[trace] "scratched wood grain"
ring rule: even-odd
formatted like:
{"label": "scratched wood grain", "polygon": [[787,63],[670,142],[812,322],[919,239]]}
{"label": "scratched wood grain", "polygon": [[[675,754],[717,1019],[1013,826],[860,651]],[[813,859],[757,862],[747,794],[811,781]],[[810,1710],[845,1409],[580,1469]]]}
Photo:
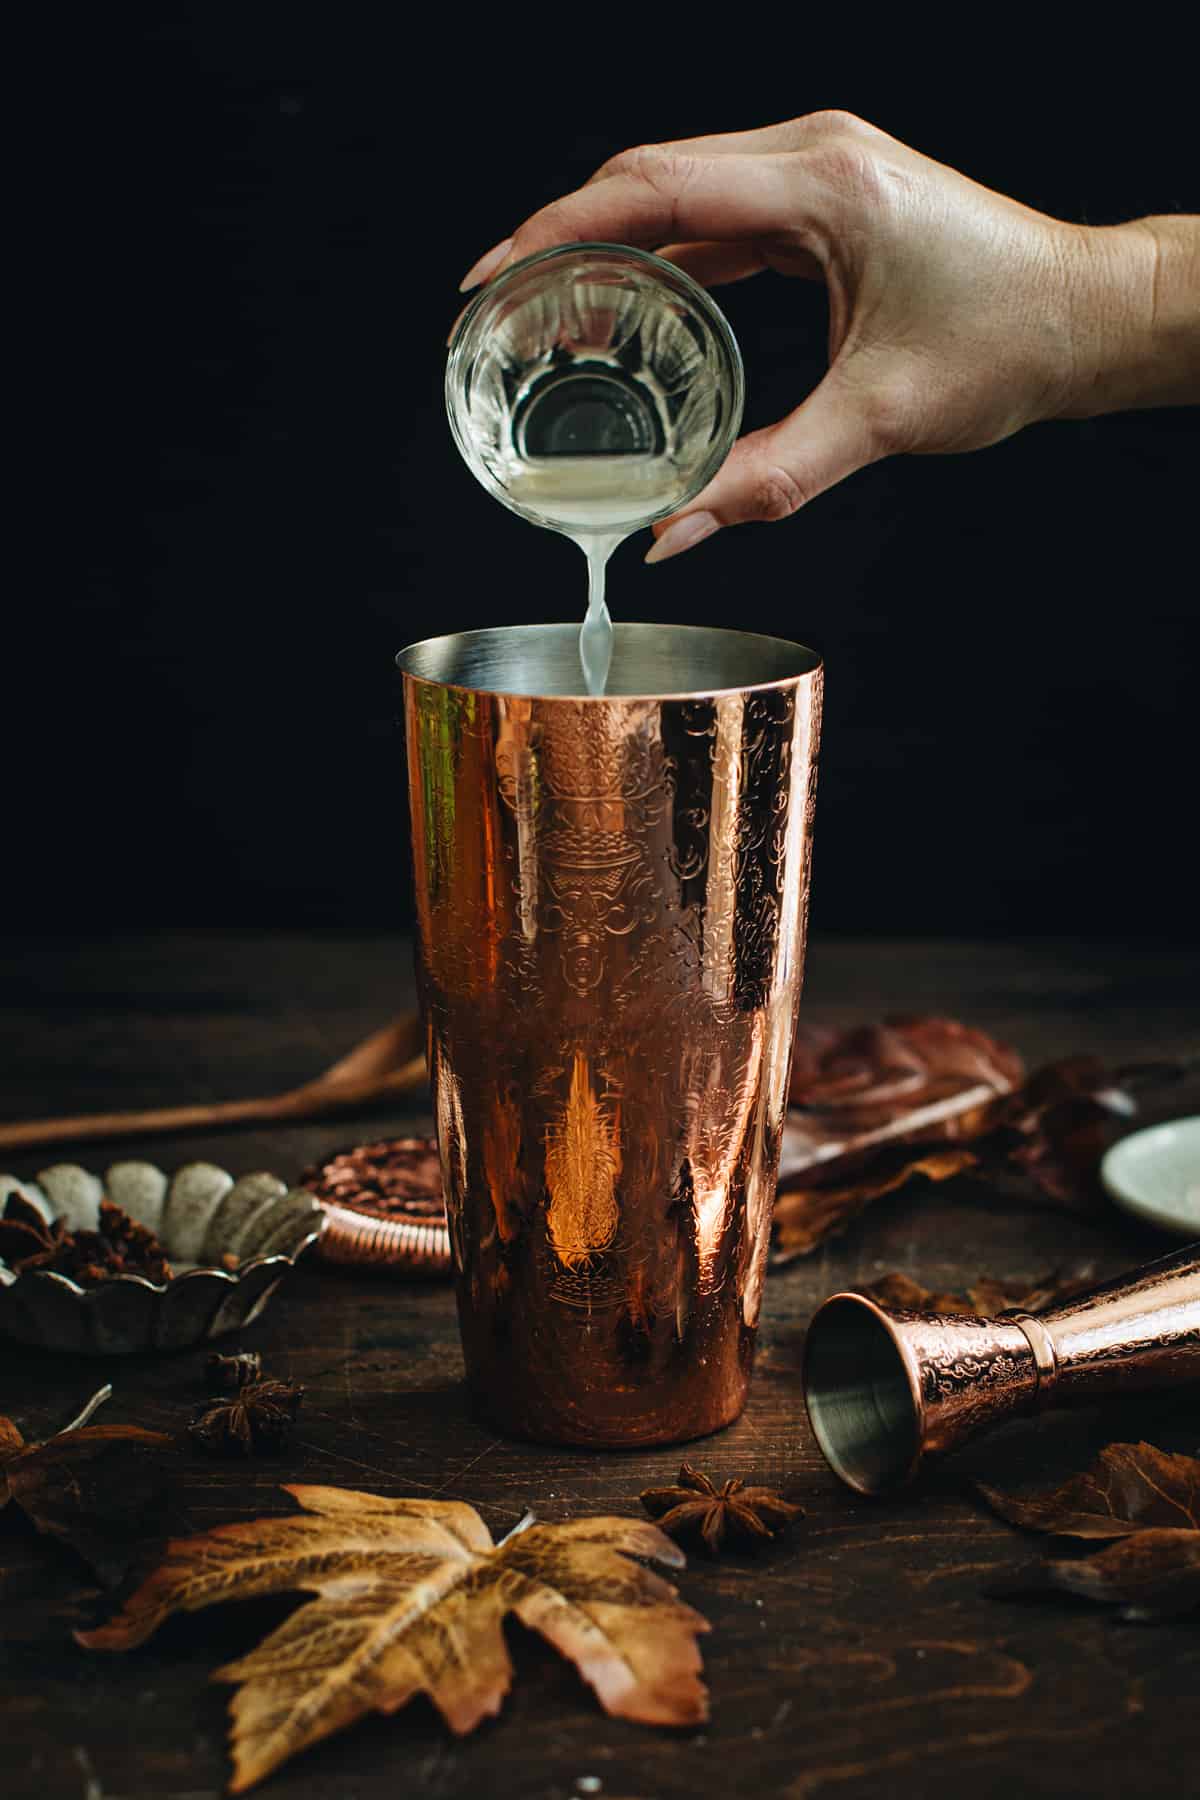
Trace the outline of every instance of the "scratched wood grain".
{"label": "scratched wood grain", "polygon": [[[1155,1630],[1123,1626],[1071,1602],[997,1602],[983,1589],[1036,1547],[971,1501],[965,1478],[1048,1479],[1110,1437],[1144,1434],[1176,1449],[1200,1450],[1197,1396],[1170,1396],[1013,1426],[915,1494],[889,1504],[863,1502],[837,1486],[818,1457],[800,1407],[798,1357],[807,1317],[829,1290],[898,1267],[952,1288],[983,1272],[1033,1276],[1065,1257],[1089,1254],[1102,1274],[1161,1251],[1164,1241],[1111,1214],[1096,1225],[986,1204],[974,1188],[954,1185],[884,1202],[839,1243],[770,1280],[757,1375],[744,1419],[688,1454],[708,1469],[782,1487],[808,1509],[795,1533],[758,1558],[693,1559],[680,1584],[715,1627],[704,1646],[714,1717],[701,1731],[662,1734],[602,1717],[575,1674],[526,1632],[510,1629],[517,1681],[501,1720],[458,1743],[423,1702],[333,1739],[275,1775],[262,1791],[285,1800],[378,1800],[395,1795],[668,1800],[726,1793],[912,1800],[951,1790],[981,1800],[1077,1795],[1183,1799],[1200,1757],[1200,1629],[1188,1621]],[[176,934],[121,940],[32,941],[16,946],[4,969],[0,1058],[5,1116],[226,1097],[301,1080],[412,997],[408,947],[388,938]],[[635,1508],[638,1489],[672,1474],[680,1452],[592,1453],[508,1443],[468,1415],[449,1289],[303,1269],[243,1341],[308,1392],[296,1438],[284,1456],[247,1464],[189,1462],[178,1524],[192,1530],[291,1506],[278,1484],[295,1479],[472,1501],[499,1535],[531,1504],[543,1518]],[[7,1513],[0,1523],[0,1787],[5,1800],[215,1800],[226,1778],[224,1692],[206,1678],[286,1613],[291,1602],[252,1603],[170,1623],[148,1647],[124,1657],[88,1656],[70,1646],[69,1624],[89,1610],[87,1572]],[[1010,1037],[1031,1061],[1085,1047],[1122,1059],[1198,1048],[1200,965],[1183,949],[1085,945],[822,943],[810,955],[809,1016],[863,1019],[891,1010],[943,1010]],[[33,1437],[61,1425],[103,1378],[117,1388],[105,1417],[167,1429],[183,1424],[203,1391],[203,1352],[106,1364],[0,1346],[0,1405]],[[334,1145],[426,1122],[394,1111],[356,1120],[164,1141],[150,1153],[170,1165],[197,1156],[289,1174]],[[102,1163],[143,1148],[133,1143],[107,1147]],[[23,1175],[41,1166],[36,1154],[12,1164]]]}

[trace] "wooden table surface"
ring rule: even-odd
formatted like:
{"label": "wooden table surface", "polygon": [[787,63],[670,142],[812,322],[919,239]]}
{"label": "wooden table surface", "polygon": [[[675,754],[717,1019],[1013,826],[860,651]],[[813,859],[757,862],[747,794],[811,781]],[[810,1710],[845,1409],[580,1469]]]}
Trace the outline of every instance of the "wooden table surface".
{"label": "wooden table surface", "polygon": [[[1072,1795],[1183,1799],[1200,1785],[1200,1632],[1195,1621],[1136,1628],[1066,1599],[1017,1602],[987,1597],[986,1587],[1040,1548],[972,1501],[962,1475],[1047,1482],[1107,1440],[1143,1434],[1172,1449],[1200,1449],[1200,1412],[1194,1391],[1012,1426],[903,1500],[869,1503],[842,1489],[819,1458],[801,1406],[798,1353],[811,1310],[832,1289],[900,1268],[952,1289],[983,1272],[1034,1277],[1065,1258],[1088,1254],[1105,1274],[1171,1247],[1114,1212],[1093,1224],[987,1202],[958,1182],[882,1201],[849,1235],[770,1279],[751,1401],[738,1425],[687,1452],[704,1469],[781,1487],[808,1509],[799,1528],[757,1558],[690,1559],[681,1590],[714,1627],[703,1643],[713,1718],[699,1731],[660,1732],[604,1717],[574,1671],[531,1635],[510,1626],[517,1681],[500,1720],[457,1742],[423,1699],[391,1719],[372,1717],[279,1770],[260,1791],[287,1800],[382,1800],[382,1796],[684,1797],[756,1793],[852,1800],[965,1793],[973,1800]],[[253,1094],[300,1082],[412,998],[409,946],[391,937],[172,934],[10,945],[3,974],[2,1107],[10,1118]],[[499,1537],[530,1504],[545,1519],[638,1509],[638,1490],[673,1476],[680,1451],[590,1453],[505,1442],[467,1412],[450,1289],[343,1275],[313,1265],[298,1272],[242,1341],[307,1390],[296,1438],[284,1455],[243,1464],[194,1458],[184,1494],[191,1529],[292,1507],[279,1482],[302,1479],[392,1494],[469,1500]],[[168,1624],[147,1647],[120,1657],[84,1653],[69,1640],[71,1597],[89,1578],[70,1553],[38,1539],[11,1508],[0,1523],[0,1793],[4,1800],[214,1800],[226,1782],[225,1689],[206,1684],[211,1669],[251,1646],[291,1603],[232,1605]],[[1031,1062],[1085,1048],[1120,1061],[1200,1048],[1200,962],[1186,950],[1103,944],[838,941],[812,947],[805,1006],[811,1019],[854,1020],[910,1009],[946,1012],[1006,1036]],[[104,1418],[174,1430],[202,1396],[204,1351],[105,1362],[0,1345],[0,1406],[33,1440],[57,1429],[104,1379],[116,1386]],[[394,1111],[354,1120],[94,1147],[78,1159],[101,1168],[118,1155],[145,1153],[169,1167],[196,1157],[291,1175],[332,1147],[429,1123]],[[20,1175],[63,1157],[58,1151],[4,1159]]]}

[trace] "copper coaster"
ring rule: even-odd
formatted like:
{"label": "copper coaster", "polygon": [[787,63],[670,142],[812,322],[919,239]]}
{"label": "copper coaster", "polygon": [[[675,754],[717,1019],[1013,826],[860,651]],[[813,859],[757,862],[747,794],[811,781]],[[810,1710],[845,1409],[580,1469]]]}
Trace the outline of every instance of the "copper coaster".
{"label": "copper coaster", "polygon": [[328,1222],[319,1242],[319,1254],[325,1261],[342,1266],[388,1268],[405,1275],[438,1278],[450,1273],[450,1248],[436,1140],[418,1137],[379,1141],[346,1149],[305,1171],[301,1182],[319,1198]]}

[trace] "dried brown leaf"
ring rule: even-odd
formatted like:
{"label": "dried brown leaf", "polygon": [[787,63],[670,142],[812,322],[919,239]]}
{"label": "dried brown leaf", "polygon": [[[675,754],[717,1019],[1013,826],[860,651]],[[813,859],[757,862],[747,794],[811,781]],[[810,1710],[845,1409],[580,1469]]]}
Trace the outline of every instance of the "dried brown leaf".
{"label": "dried brown leaf", "polygon": [[775,1269],[811,1252],[847,1226],[865,1207],[919,1175],[935,1181],[966,1172],[986,1183],[991,1197],[1085,1213],[1105,1201],[1097,1178],[1101,1156],[1137,1111],[1130,1089],[1093,1056],[1074,1056],[1047,1065],[1026,1079],[1015,1051],[955,1021],[937,1018],[899,1018],[849,1031],[801,1031],[793,1067],[792,1104],[785,1126],[770,1261]]}
{"label": "dried brown leaf", "polygon": [[872,1282],[861,1284],[857,1289],[883,1305],[905,1311],[947,1314],[959,1314],[972,1310],[960,1294],[928,1289],[906,1273],[897,1271],[888,1274]]}
{"label": "dried brown leaf", "polygon": [[777,1267],[809,1252],[844,1228],[867,1205],[919,1175],[937,1182],[973,1166],[973,1154],[959,1147],[990,1127],[993,1109],[1010,1095],[1025,1073],[1020,1058],[1007,1046],[952,1019],[905,1016],[841,1031],[800,1027],[797,1038],[772,1240],[772,1265]]}
{"label": "dried brown leaf", "polygon": [[1005,1597],[1050,1591],[1064,1592],[1099,1603],[1120,1606],[1125,1620],[1147,1623],[1180,1616],[1200,1608],[1200,1530],[1154,1528],[1139,1531],[1112,1543],[1094,1556],[1034,1563],[990,1592]]}
{"label": "dried brown leaf", "polygon": [[648,1558],[678,1569],[683,1555],[649,1522],[605,1516],[517,1529],[497,1546],[474,1508],[460,1502],[394,1499],[321,1486],[288,1486],[304,1513],[235,1524],[168,1545],[167,1558],[108,1625],[76,1636],[89,1649],[125,1649],[144,1642],[169,1615],[234,1599],[300,1590],[316,1595],[248,1655],[218,1671],[215,1678],[240,1683],[232,1704],[233,1792],[243,1791],[299,1751],[373,1710],[394,1713],[418,1693],[427,1693],[454,1732],[466,1733],[500,1709],[513,1676],[501,1625],[510,1611],[573,1662],[609,1713],[651,1723],[683,1726],[708,1716],[696,1636],[709,1628],[665,1580],[631,1558]]}
{"label": "dried brown leaf", "polygon": [[919,1175],[932,1182],[944,1181],[971,1168],[976,1160],[972,1152],[958,1147],[917,1152],[895,1147],[872,1160],[858,1179],[838,1186],[789,1185],[778,1194],[773,1217],[771,1259],[773,1267],[782,1266],[801,1256],[808,1255],[828,1239],[843,1231],[867,1205]]}
{"label": "dried brown leaf", "polygon": [[18,1506],[39,1532],[59,1538],[77,1551],[106,1583],[113,1584],[123,1578],[136,1547],[163,1517],[171,1488],[173,1438],[131,1426],[84,1426],[68,1429],[43,1443],[27,1444],[12,1420],[0,1417],[0,1512],[10,1502]]}
{"label": "dried brown leaf", "polygon": [[1145,1621],[1174,1617],[1200,1607],[1200,1459],[1162,1451],[1144,1443],[1107,1445],[1091,1467],[1044,1495],[1019,1498],[981,1485],[979,1490],[997,1512],[1014,1524],[1057,1535],[1114,1540],[1099,1554],[1070,1561],[1049,1561],[1027,1567],[992,1592],[1008,1596],[1056,1590],[1120,1607],[1126,1619]]}
{"label": "dried brown leaf", "polygon": [[831,1122],[835,1116],[857,1132],[881,1130],[897,1120],[909,1120],[919,1111],[941,1140],[974,1133],[952,1121],[970,1121],[976,1110],[996,1096],[1008,1094],[1024,1077],[1023,1061],[1015,1051],[986,1034],[952,1019],[902,1014],[879,1023],[838,1031],[798,1027],[789,1098],[793,1106]]}
{"label": "dried brown leaf", "polygon": [[894,1272],[861,1286],[859,1290],[887,1306],[910,1311],[954,1315],[975,1314],[982,1317],[994,1317],[1008,1310],[1037,1313],[1092,1284],[1094,1273],[1091,1265],[1081,1265],[1064,1271],[1052,1271],[1032,1284],[1019,1280],[980,1276],[975,1284],[962,1293],[929,1289],[905,1272]]}
{"label": "dried brown leaf", "polygon": [[995,1111],[986,1157],[981,1160],[980,1175],[994,1182],[1004,1174],[1018,1178],[1023,1191],[1056,1208],[1085,1213],[1104,1201],[1097,1174],[1103,1154],[1137,1114],[1136,1100],[1097,1057],[1082,1054],[1045,1065]]}
{"label": "dried brown leaf", "polygon": [[1089,1538],[1113,1538],[1159,1527],[1200,1533],[1200,1460],[1184,1455],[1165,1452],[1147,1443],[1114,1443],[1102,1450],[1092,1466],[1048,1493],[1023,1498],[980,1484],[979,1491],[997,1513],[1012,1523],[1033,1530]]}

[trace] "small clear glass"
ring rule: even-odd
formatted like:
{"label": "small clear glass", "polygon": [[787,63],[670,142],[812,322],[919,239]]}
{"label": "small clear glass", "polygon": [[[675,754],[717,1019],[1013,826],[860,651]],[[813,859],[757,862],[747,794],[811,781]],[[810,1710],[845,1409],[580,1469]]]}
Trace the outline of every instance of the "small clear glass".
{"label": "small clear glass", "polygon": [[738,436],[744,399],[743,363],[730,326],[708,293],[677,267],[646,251],[606,243],[578,243],[538,253],[515,265],[477,294],[453,333],[446,373],[446,403],[454,439],[474,475],[497,499],[527,520],[570,536],[589,552],[597,539],[611,545],[692,500],[715,474]]}

